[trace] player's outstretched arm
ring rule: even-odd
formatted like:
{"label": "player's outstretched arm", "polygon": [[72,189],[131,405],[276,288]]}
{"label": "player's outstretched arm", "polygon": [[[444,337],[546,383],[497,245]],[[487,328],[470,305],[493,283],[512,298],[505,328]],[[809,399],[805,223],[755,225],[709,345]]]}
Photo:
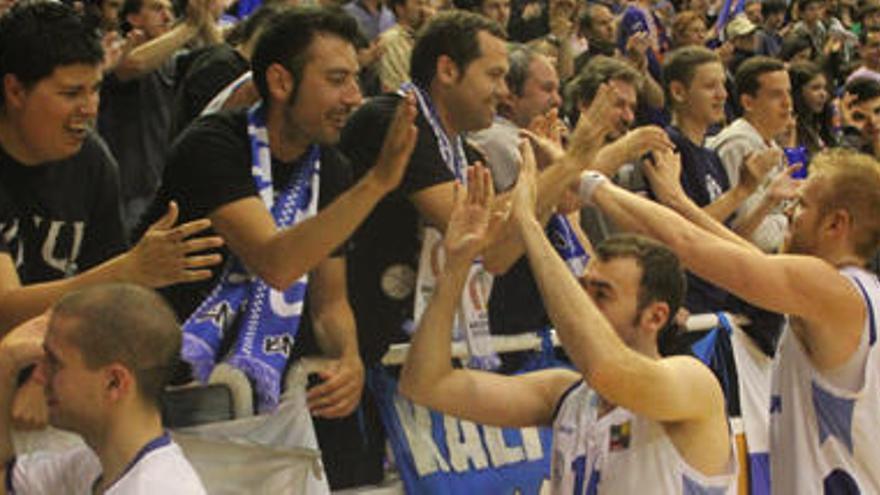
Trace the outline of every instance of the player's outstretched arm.
{"label": "player's outstretched arm", "polygon": [[829,263],[815,256],[764,254],[745,244],[717,223],[696,225],[670,209],[624,190],[595,175],[592,183],[581,190],[594,192],[588,198],[615,221],[659,240],[671,248],[688,268],[697,275],[756,305],[772,311],[799,317],[807,322],[804,335],[815,349],[811,357],[819,369],[828,369],[840,364],[850,355],[863,328],[865,313],[864,303],[854,287]]}
{"label": "player's outstretched arm", "polygon": [[[513,194],[513,216],[520,228],[528,257],[546,308],[568,354],[589,384],[607,400],[650,418],[660,421],[678,421],[705,418],[723,411],[723,395],[710,370],[692,358],[680,357],[655,360],[642,355],[626,346],[609,322],[571,273],[562,259],[558,257],[534,214],[535,189],[533,160],[526,158]],[[532,153],[528,149],[523,156],[530,157]]]}
{"label": "player's outstretched arm", "polygon": [[477,166],[469,169],[467,198],[461,188],[457,187],[455,204],[444,239],[446,263],[444,272],[440,275],[433,297],[421,319],[401,374],[399,391],[411,400],[448,414],[483,423],[504,426],[524,426],[549,423],[558,398],[578,377],[574,373],[564,370],[543,371],[512,377],[474,370],[454,369],[451,364],[451,336],[456,310],[473,260],[484,248],[493,229],[497,227],[501,219],[493,216],[490,207],[493,195],[490,175],[487,169]]}

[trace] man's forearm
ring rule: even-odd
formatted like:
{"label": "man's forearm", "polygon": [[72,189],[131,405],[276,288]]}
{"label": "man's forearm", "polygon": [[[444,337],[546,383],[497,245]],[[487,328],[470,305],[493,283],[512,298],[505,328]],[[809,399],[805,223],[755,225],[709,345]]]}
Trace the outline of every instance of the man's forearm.
{"label": "man's forearm", "polygon": [[749,195],[747,191],[739,185],[728,190],[711,203],[703,208],[706,213],[719,222],[725,222],[740,207],[742,203]]}
{"label": "man's forearm", "polygon": [[0,462],[5,466],[12,460],[15,455],[14,446],[12,441],[11,430],[12,404],[18,370],[9,358],[0,352]]}
{"label": "man's forearm", "polygon": [[[546,224],[565,190],[576,180],[581,169],[572,158],[564,157],[540,173],[537,183],[538,193],[537,210],[536,215],[541,223]],[[501,274],[507,271],[524,253],[524,247],[517,226],[513,223],[512,219],[508,219],[496,241],[491,244],[483,253],[483,262],[489,272],[496,274]]]}
{"label": "man's forearm", "polygon": [[384,189],[378,185],[371,175],[367,175],[315,216],[287,229],[280,231],[260,250],[252,253],[243,253],[244,260],[262,278],[274,288],[282,290],[287,288],[304,274],[314,268],[336,248],[348,239],[386,193]]}
{"label": "man's forearm", "polygon": [[[66,294],[72,291],[101,283],[124,282],[141,283],[129,276],[129,257],[127,253],[123,253],[87,271],[72,277],[21,286],[15,276],[14,286],[7,282],[6,288],[0,290],[0,337],[19,324],[42,313]],[[15,268],[10,264],[10,271]]]}
{"label": "man's forearm", "polygon": [[416,402],[427,403],[431,398],[432,386],[437,384],[442,378],[453,372],[451,361],[451,339],[455,316],[463,289],[469,273],[469,263],[448,260],[444,271],[438,279],[436,288],[430,303],[421,317],[418,328],[413,337],[405,363],[400,376],[400,389],[402,393]]}
{"label": "man's forearm", "polygon": [[116,66],[114,73],[120,80],[125,81],[141,77],[156,70],[177,51],[181,49],[199,34],[199,27],[183,21],[166,33],[152,40],[146,42],[132,49]]}
{"label": "man's forearm", "polygon": [[336,302],[325,308],[321,309],[315,320],[317,342],[324,355],[334,358],[353,358],[359,355],[358,339],[355,319],[347,300]]}
{"label": "man's forearm", "polygon": [[564,261],[558,257],[539,223],[535,221],[522,221],[521,230],[531,268],[536,280],[545,306],[567,353],[584,376],[589,380],[597,374],[605,372],[612,366],[625,361],[626,354],[631,353],[616,334],[610,324],[590,299],[585,295],[581,286],[571,273]]}

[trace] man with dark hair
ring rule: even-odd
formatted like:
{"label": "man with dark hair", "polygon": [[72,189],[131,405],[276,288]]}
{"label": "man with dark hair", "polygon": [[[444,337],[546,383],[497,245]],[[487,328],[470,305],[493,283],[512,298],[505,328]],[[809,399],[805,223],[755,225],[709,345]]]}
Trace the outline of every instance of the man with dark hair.
{"label": "man with dark hair", "polygon": [[477,0],[476,5],[475,12],[484,16],[494,21],[506,31],[509,23],[511,12],[511,0]]}
{"label": "man with dark hair", "polygon": [[[736,90],[744,115],[726,127],[718,134],[707,141],[708,147],[715,150],[721,158],[732,187],[738,184],[747,159],[754,153],[772,149],[777,156],[777,161],[770,173],[774,177],[784,169],[783,154],[773,139],[785,130],[791,119],[792,105],[789,77],[782,61],[758,56],[745,61],[736,73]],[[736,229],[766,252],[775,252],[780,246],[788,223],[779,206],[779,199],[769,195],[766,183],[744,202],[737,216],[750,221],[739,222]]]}
{"label": "man with dark hair", "polygon": [[[0,18],[0,92],[0,292],[0,327],[7,329],[46,310],[65,293],[91,284],[122,280],[154,287],[210,277],[210,271],[200,269],[217,263],[220,258],[205,256],[185,259],[187,254],[219,245],[217,238],[185,241],[186,237],[206,228],[210,222],[201,221],[172,228],[177,217],[176,204],[128,253],[122,231],[116,164],[100,138],[90,129],[97,111],[103,54],[99,39],[70,8],[56,2],[22,1]],[[158,216],[170,207],[165,203]]]}
{"label": "man with dark hair", "polygon": [[859,78],[849,81],[844,89],[844,94],[841,100],[841,114],[843,127],[842,131],[841,146],[880,158],[880,81],[868,78]]}
{"label": "man with dark hair", "polygon": [[[442,236],[452,210],[456,180],[465,181],[464,169],[477,155],[462,138],[462,134],[487,128],[492,124],[498,102],[508,93],[505,78],[508,68],[507,51],[499,25],[474,13],[457,11],[437,14],[420,33],[413,51],[411,68],[412,88],[419,100],[418,141],[401,185],[383,200],[355,235],[350,275],[352,304],[355,309],[364,360],[369,365],[377,363],[393,340],[404,340],[427,302],[443,263],[439,258]],[[355,175],[367,174],[384,135],[392,135],[388,123],[399,96],[387,95],[367,101],[350,119],[342,135],[342,148],[355,166]],[[585,134],[590,128],[573,131],[570,149],[558,163],[547,168],[541,175],[541,203],[547,219],[567,186],[591,160],[595,136]],[[492,274],[504,273],[522,254],[522,247],[511,225],[503,224],[486,250],[481,263],[474,265],[470,284],[481,301],[488,300]],[[489,344],[489,315],[484,305],[470,297],[461,299],[464,335],[474,354],[473,365],[489,368],[497,362]],[[374,445],[378,459],[385,447],[381,440]]]}
{"label": "man with dark hair", "polygon": [[873,28],[863,28],[859,36],[859,53],[861,65],[847,77],[847,83],[859,79],[868,78],[880,82],[880,26]]}
{"label": "man with dark hair", "polygon": [[163,170],[170,141],[171,121],[175,82],[178,77],[176,58],[192,42],[216,43],[220,41],[215,18],[215,0],[191,0],[188,5],[186,18],[176,25],[170,0],[125,0],[120,14],[127,32],[136,30],[143,34],[145,41],[124,55],[107,76],[101,89],[101,103],[98,118],[98,130],[119,162],[123,207],[123,220],[127,235],[131,233],[155,195]]}
{"label": "man with dark hair", "polygon": [[[160,493],[205,494],[204,487],[180,449],[162,426],[159,398],[170,375],[173,363],[180,348],[181,333],[173,312],[158,294],[132,284],[98,286],[69,294],[55,305],[50,316],[41,316],[14,329],[0,343],[0,457],[6,468],[2,494],[75,493],[108,493],[145,494]],[[55,454],[40,453],[16,457],[11,437],[10,412],[11,396],[17,373],[34,362],[39,362],[35,374],[48,390],[50,424],[80,434],[87,445]]]}
{"label": "man with dark hair", "polygon": [[276,1],[262,5],[229,32],[225,43],[214,44],[194,50],[178,58],[175,91],[169,138],[173,140],[190,124],[221,91],[236,80],[250,69],[249,61],[259,35],[270,20],[276,15],[288,7],[285,2]]}
{"label": "man with dark hair", "polygon": [[807,35],[810,39],[811,44],[815,53],[824,53],[825,44],[828,34],[828,30],[822,21],[825,14],[825,0],[797,0],[797,4],[800,20],[792,26],[792,33]]}
{"label": "man with dark hair", "polygon": [[397,24],[380,35],[380,44],[384,47],[378,63],[377,70],[383,91],[395,91],[410,78],[409,73],[410,59],[415,38],[415,34],[430,18],[434,14],[428,0],[393,0],[388,4],[394,13],[397,20]]}
{"label": "man with dark hair", "polygon": [[783,39],[781,31],[785,21],[786,4],[782,1],[776,0],[772,0],[760,3],[763,22],[758,33],[758,46],[757,53],[761,55],[772,57],[777,57],[781,50]]}
{"label": "man with dark hair", "polygon": [[[693,272],[768,310],[788,314],[773,373],[770,406],[770,462],[773,493],[880,493],[880,463],[877,456],[876,419],[880,411],[880,364],[878,360],[877,329],[880,324],[880,281],[863,267],[880,245],[880,163],[866,155],[839,149],[821,153],[810,162],[810,173],[788,213],[792,217],[782,254],[768,256],[724,228],[686,200],[680,190],[673,192],[681,201],[681,215],[610,185],[607,180],[592,174],[581,183],[584,196],[629,229],[645,233],[667,244]],[[657,172],[675,175],[662,164],[658,164]]]}
{"label": "man with dark hair", "polygon": [[602,3],[597,2],[586,5],[579,19],[579,33],[587,42],[589,48],[575,58],[574,68],[576,75],[596,55],[612,56],[616,55],[615,26],[614,14],[608,6]]}
{"label": "man with dark hair", "polygon": [[735,463],[721,388],[709,369],[693,357],[663,355],[658,347],[659,334],[668,331],[684,292],[684,276],[675,255],[658,243],[637,237],[612,238],[600,244],[583,277],[583,287],[555,251],[536,215],[536,169],[530,146],[521,146],[525,162],[513,195],[513,217],[520,232],[544,302],[565,349],[577,370],[559,368],[507,376],[451,367],[450,343],[456,301],[463,289],[468,269],[487,241],[486,232],[492,228],[490,205],[492,194],[489,174],[479,166],[469,172],[468,198],[458,197],[445,238],[446,266],[430,304],[421,319],[401,375],[400,390],[406,397],[433,409],[478,423],[510,427],[553,425],[552,493],[725,493],[734,484]]}
{"label": "man with dark hair", "polygon": [[[192,365],[195,376],[205,381],[215,370],[215,362],[227,358],[215,371],[241,380],[243,372],[254,384],[259,412],[270,412],[278,401],[287,364],[292,357],[323,351],[331,359],[319,373],[324,383],[309,390],[309,406],[315,416],[333,418],[348,416],[358,404],[364,380],[353,316],[347,298],[345,241],[378,201],[401,181],[415,140],[415,105],[409,98],[400,104],[382,151],[369,164],[374,166],[352,186],[348,162],[334,147],[348,115],[361,101],[355,45],[360,36],[355,20],[339,10],[301,7],[280,12],[261,33],[252,57],[253,79],[263,101],[255,107],[210,115],[196,120],[173,146],[160,197],[178,199],[187,215],[208,216],[228,247],[226,273],[206,283],[166,293],[181,318],[186,318],[183,357]],[[335,449],[357,450],[351,443],[321,443],[325,453]],[[254,413],[248,392],[237,405],[243,415]],[[216,318],[231,312],[236,318]]]}

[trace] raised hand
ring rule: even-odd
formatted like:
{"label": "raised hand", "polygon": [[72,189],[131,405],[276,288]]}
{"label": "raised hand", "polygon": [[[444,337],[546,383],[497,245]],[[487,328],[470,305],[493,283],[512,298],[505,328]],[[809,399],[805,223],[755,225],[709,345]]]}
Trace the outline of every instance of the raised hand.
{"label": "raised hand", "polygon": [[385,193],[389,192],[397,188],[403,177],[416,143],[417,129],[414,122],[417,114],[415,95],[408,92],[398,105],[395,114],[386,134],[384,142],[376,163],[370,173]]}
{"label": "raised hand", "polygon": [[687,195],[681,186],[680,177],[682,168],[680,155],[669,150],[653,152],[653,160],[644,160],[643,165],[643,170],[651,186],[652,190],[661,203],[667,204],[676,199]]}
{"label": "raised hand", "polygon": [[768,197],[776,203],[795,198],[803,185],[803,181],[792,177],[793,174],[803,167],[803,164],[793,164],[788,167],[771,180],[768,190]]}
{"label": "raised hand", "polygon": [[492,209],[495,195],[490,171],[478,162],[467,169],[467,188],[456,182],[453,209],[445,231],[443,243],[446,257],[446,265],[469,266],[475,257],[489,244],[499,228],[505,215],[504,210]]}
{"label": "raised hand", "polygon": [[575,128],[570,137],[569,147],[567,151],[568,155],[579,163],[585,168],[591,162],[595,155],[604,144],[607,136],[612,130],[613,124],[607,117],[620,97],[616,89],[610,83],[602,83],[586,112],[582,113]]}
{"label": "raised hand", "polygon": [[199,237],[190,239],[194,235],[207,229],[212,225],[209,219],[196,220],[174,227],[178,217],[178,208],[176,203],[172,201],[166,214],[149,228],[137,244],[120,258],[124,265],[123,277],[128,281],[155,288],[183,282],[190,282],[208,279],[211,275],[210,267],[218,264],[223,260],[219,254],[196,254],[203,251],[221,246],[224,241],[218,236]]}
{"label": "raised hand", "polygon": [[614,171],[609,170],[605,172],[610,175],[619,167],[626,163],[632,162],[637,160],[647,153],[665,153],[674,151],[674,145],[664,130],[658,126],[641,126],[629,131],[623,136],[607,146],[600,151],[600,162],[604,164],[614,164]]}
{"label": "raised hand", "polygon": [[534,154],[530,143],[526,140],[521,140],[519,148],[522,157],[522,161],[517,182],[511,194],[512,206],[512,214],[518,222],[525,222],[536,218],[537,192],[537,169]]}
{"label": "raised hand", "polygon": [[773,169],[780,164],[783,157],[782,150],[773,148],[759,152],[755,152],[748,155],[744,161],[744,165],[740,171],[740,183],[749,191],[753,191],[757,189]]}

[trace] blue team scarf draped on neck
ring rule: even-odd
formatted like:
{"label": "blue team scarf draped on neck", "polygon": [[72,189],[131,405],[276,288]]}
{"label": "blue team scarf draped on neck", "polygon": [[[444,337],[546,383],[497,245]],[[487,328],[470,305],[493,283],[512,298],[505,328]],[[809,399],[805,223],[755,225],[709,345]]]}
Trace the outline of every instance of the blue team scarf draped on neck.
{"label": "blue team scarf draped on neck", "polygon": [[567,264],[569,269],[575,277],[579,278],[582,276],[589,258],[582,244],[574,232],[570,222],[566,216],[559,213],[551,215],[546,231],[551,242],[557,252]]}
{"label": "blue team scarf draped on neck", "polygon": [[[250,274],[238,258],[230,254],[226,267],[220,281],[207,298],[183,324],[183,359],[192,365],[194,376],[203,382],[207,381],[218,357],[219,348],[229,326],[236,322],[236,341],[227,357],[228,364],[239,369],[249,377],[256,390],[258,410],[264,413],[277,407],[281,390],[281,382],[300,323],[308,280],[306,274],[282,292],[273,289],[262,280]],[[248,134],[251,146],[252,174],[259,195],[274,219],[280,231],[316,213],[319,188],[320,153],[318,146],[312,145],[306,152],[306,158],[287,186],[275,198],[272,177],[272,162],[265,120],[265,112],[261,103],[248,110]]]}

